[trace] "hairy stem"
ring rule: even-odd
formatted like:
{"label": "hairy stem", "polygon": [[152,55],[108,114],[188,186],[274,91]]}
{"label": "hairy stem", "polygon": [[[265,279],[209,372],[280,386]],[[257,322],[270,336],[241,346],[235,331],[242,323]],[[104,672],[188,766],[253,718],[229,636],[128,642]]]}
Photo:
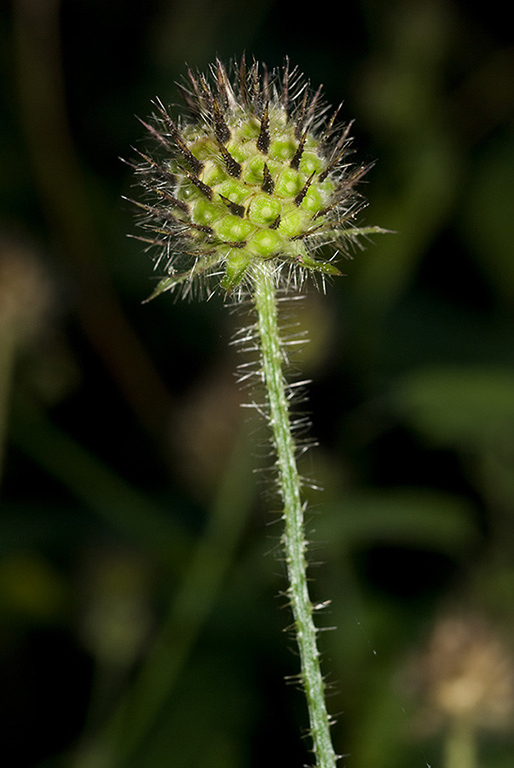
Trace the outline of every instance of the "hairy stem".
{"label": "hairy stem", "polygon": [[301,495],[301,482],[297,466],[294,441],[283,369],[283,352],[279,333],[276,291],[272,264],[264,260],[254,268],[254,296],[261,350],[261,365],[269,404],[271,428],[276,451],[280,490],[284,506],[285,528],[283,538],[289,581],[288,594],[293,612],[296,635],[301,661],[301,677],[306,696],[309,713],[311,733],[317,768],[334,768],[337,759],[330,736],[330,723],[325,701],[323,679],[321,673],[316,630],[313,619],[313,608],[309,595],[307,579],[306,542],[304,528],[304,507]]}

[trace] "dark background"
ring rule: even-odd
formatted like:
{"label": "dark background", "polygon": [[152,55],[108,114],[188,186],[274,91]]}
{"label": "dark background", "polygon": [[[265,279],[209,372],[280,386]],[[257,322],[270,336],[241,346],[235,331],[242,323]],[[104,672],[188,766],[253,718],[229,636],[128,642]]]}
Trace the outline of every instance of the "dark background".
{"label": "dark background", "polygon": [[337,748],[350,768],[472,768],[464,756],[456,763],[452,744],[474,742],[487,768],[510,767],[514,745],[513,627],[514,569],[514,45],[505,3],[478,4],[437,0],[293,3],[256,0],[115,2],[86,0],[15,0],[0,8],[0,698],[2,751],[11,768],[217,767],[300,766],[310,761],[303,700],[292,679],[298,668],[285,605],[278,516],[265,437],[252,421],[234,374],[240,359],[228,342],[246,313],[233,313],[217,297],[206,303],[175,302],[168,294],[142,305],[156,282],[150,259],[136,240],[132,209],[121,197],[135,195],[130,169],[119,160],[146,144],[137,115],[145,119],[156,95],[168,104],[178,100],[174,84],[189,65],[203,69],[217,56],[226,61],[243,53],[279,67],[287,56],[354,122],[358,161],[377,161],[362,188],[370,203],[362,220],[397,232],[376,238],[342,267],[347,276],[331,285],[325,297],[310,291],[297,312],[311,339],[297,364],[312,381],[308,405],[317,446],[307,455],[305,470],[325,491],[308,491],[314,601],[333,600],[318,618],[319,627],[338,627],[320,636]]}

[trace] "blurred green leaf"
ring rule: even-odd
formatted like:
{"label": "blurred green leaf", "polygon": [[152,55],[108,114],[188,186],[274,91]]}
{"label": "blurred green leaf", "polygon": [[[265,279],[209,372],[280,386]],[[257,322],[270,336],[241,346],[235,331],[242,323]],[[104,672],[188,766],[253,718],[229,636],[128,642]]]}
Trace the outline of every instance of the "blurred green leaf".
{"label": "blurred green leaf", "polygon": [[325,539],[328,547],[339,546],[342,542],[345,546],[380,541],[430,549],[454,555],[473,544],[478,533],[474,525],[472,505],[463,498],[423,488],[396,488],[379,491],[367,490],[347,494],[339,507],[332,505],[325,508],[317,527],[320,538]]}
{"label": "blurred green leaf", "polygon": [[481,451],[489,447],[492,442],[514,441],[514,371],[508,368],[435,366],[418,369],[398,379],[393,391],[393,399],[398,410],[412,426],[426,438],[438,444],[462,447],[467,450]]}
{"label": "blurred green leaf", "polygon": [[484,271],[494,284],[497,291],[511,307],[514,299],[514,261],[513,257],[514,229],[513,203],[514,199],[514,135],[511,129],[498,140],[489,145],[480,159],[475,165],[469,179],[469,187],[464,198],[464,203],[459,223],[462,236],[471,251],[480,262]]}

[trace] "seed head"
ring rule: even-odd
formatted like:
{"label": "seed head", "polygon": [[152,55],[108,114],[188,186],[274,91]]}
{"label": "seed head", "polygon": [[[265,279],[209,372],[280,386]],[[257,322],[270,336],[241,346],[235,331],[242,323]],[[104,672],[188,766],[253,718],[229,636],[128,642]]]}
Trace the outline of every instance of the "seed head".
{"label": "seed head", "polygon": [[421,713],[420,726],[424,730],[433,729],[448,721],[467,721],[475,726],[498,731],[511,725],[514,708],[514,668],[512,656],[499,633],[484,617],[474,614],[457,613],[440,618],[435,627],[426,650],[412,659],[408,676],[413,688],[424,697],[424,706]]}
{"label": "seed head", "polygon": [[[338,109],[332,112],[322,101],[321,88],[314,92],[296,69],[290,70],[288,61],[281,70],[269,73],[265,66],[255,62],[248,69],[244,58],[228,70],[217,60],[206,75],[189,71],[184,84],[179,86],[189,114],[186,120],[174,120],[160,101],[154,103],[155,111],[149,123],[142,123],[156,143],[160,154],[152,156],[138,152],[139,162],[133,166],[145,192],[145,201],[135,203],[141,213],[141,224],[147,233],[138,238],[157,251],[156,265],[164,265],[166,274],[150,297],[181,287],[185,295],[205,277],[211,290],[221,286],[226,292],[243,294],[255,264],[262,260],[273,260],[277,284],[300,286],[306,275],[341,275],[333,261],[338,252],[360,236],[382,231],[379,227],[356,228],[356,217],[365,204],[354,188],[368,167],[350,164],[350,126],[337,126]],[[323,258],[321,248],[332,245],[331,257]]]}

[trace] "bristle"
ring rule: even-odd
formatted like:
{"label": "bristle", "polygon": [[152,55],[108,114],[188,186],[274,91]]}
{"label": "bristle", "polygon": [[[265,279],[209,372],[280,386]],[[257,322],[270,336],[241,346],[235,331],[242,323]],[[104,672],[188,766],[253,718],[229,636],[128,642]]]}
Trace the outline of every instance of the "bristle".
{"label": "bristle", "polygon": [[291,241],[298,241],[306,239],[315,235],[319,233],[323,225],[319,225],[309,229],[302,233],[291,237]]}
{"label": "bristle", "polygon": [[227,171],[229,175],[236,179],[240,178],[241,174],[242,168],[241,164],[237,162],[224,145],[218,142],[220,151],[226,166]]}
{"label": "bristle", "polygon": [[216,140],[221,144],[225,144],[231,139],[231,132],[225,120],[218,100],[214,99],[213,101],[214,121],[214,127]]}
{"label": "bristle", "polygon": [[176,126],[175,126],[170,122],[173,126],[171,137],[189,165],[193,173],[197,176],[202,172],[204,165],[199,159],[195,157],[187,145],[184,139]]}
{"label": "bristle", "polygon": [[206,109],[208,114],[212,114],[214,108],[214,104],[215,98],[212,90],[204,74],[199,76],[199,85],[202,95]]}
{"label": "bristle", "polygon": [[270,88],[269,75],[268,68],[264,62],[262,65],[263,74],[262,75],[262,89],[260,90],[262,103],[266,105],[266,109],[267,111],[270,98]]}
{"label": "bristle", "polygon": [[248,89],[249,101],[253,106],[256,113],[260,118],[260,104],[261,98],[260,93],[259,82],[258,63],[254,61],[248,75]]}
{"label": "bristle", "polygon": [[201,118],[202,114],[198,100],[182,83],[176,83],[176,86],[180,93],[189,111],[193,117],[197,118]]}
{"label": "bristle", "polygon": [[[339,151],[332,159],[328,166],[326,168],[320,175],[319,180],[322,182],[336,169],[347,152],[347,147],[345,144]],[[362,177],[369,168],[370,167],[364,167],[360,173],[360,174],[355,180]],[[347,179],[345,179],[345,183],[349,182],[347,177]]]}
{"label": "bristle", "polygon": [[151,158],[147,155],[136,149],[136,153],[144,160],[147,165],[138,165],[127,163],[128,164],[135,169],[138,174],[147,175],[152,175],[156,178],[168,182],[171,186],[175,186],[177,179],[176,174],[170,172],[164,168],[156,161]]}
{"label": "bristle", "polygon": [[300,139],[301,135],[303,134],[307,104],[307,93],[305,90],[303,97],[302,102],[297,114],[295,114],[295,122],[296,122],[294,134],[296,139]]}
{"label": "bristle", "polygon": [[200,88],[195,76],[190,68],[188,68],[188,77],[193,89],[193,93],[191,94],[191,98],[193,99],[197,113],[202,116],[204,109],[203,99]]}
{"label": "bristle", "polygon": [[137,118],[139,121],[152,136],[152,137],[158,141],[169,151],[171,150],[172,146],[171,142],[168,141],[163,134],[162,134],[151,125],[147,123],[140,118]]}
{"label": "bristle", "polygon": [[[162,240],[155,238],[149,238],[138,235],[130,234],[129,233],[128,237],[135,240],[145,243],[150,247],[153,246],[158,246],[162,244]],[[150,249],[145,249],[146,251]]]}
{"label": "bristle", "polygon": [[229,107],[229,93],[227,83],[227,78],[225,69],[219,59],[216,60],[215,76],[216,75],[219,104],[223,112],[227,111]]}
{"label": "bristle", "polygon": [[341,160],[346,152],[344,147],[331,161],[324,171],[319,175],[319,181],[322,182],[330,175],[339,164]]}
{"label": "bristle", "polygon": [[225,204],[232,214],[237,216],[241,218],[244,218],[246,210],[244,206],[238,204],[232,201],[221,194],[219,196],[223,202]]}
{"label": "bristle", "polygon": [[174,222],[177,221],[176,217],[169,211],[144,203],[125,197],[126,200],[137,207],[143,210],[147,213],[160,219],[167,219]]}
{"label": "bristle", "polygon": [[282,79],[281,100],[282,107],[286,117],[288,116],[289,102],[289,59],[290,58],[286,57],[283,73]]}
{"label": "bristle", "polygon": [[212,188],[203,182],[196,176],[188,173],[187,177],[199,190],[204,196],[207,200],[211,201],[213,197],[213,192]]}
{"label": "bristle", "polygon": [[303,153],[307,136],[307,132],[304,133],[301,139],[298,147],[293,157],[290,162],[290,167],[294,169],[294,170],[298,170]]}
{"label": "bristle", "polygon": [[341,202],[338,198],[329,205],[315,213],[313,217],[313,220],[324,217],[331,211],[335,209]]}
{"label": "bristle", "polygon": [[186,225],[198,231],[209,235],[213,235],[214,233],[213,229],[211,227],[204,225],[199,225],[191,221],[189,221]]}
{"label": "bristle", "polygon": [[349,123],[345,128],[345,129],[334,148],[332,153],[332,157],[330,162],[326,169],[321,173],[319,179],[322,183],[329,175],[337,166],[340,162],[343,156],[346,154],[349,141],[349,134],[352,123]]}
{"label": "bristle", "polygon": [[156,192],[174,207],[178,209],[187,214],[189,214],[190,210],[189,205],[184,201],[179,199],[162,189],[157,189]]}
{"label": "bristle", "polygon": [[307,111],[305,119],[305,125],[308,126],[310,125],[316,112],[318,103],[322,90],[322,85],[320,85],[312,97],[311,102]]}
{"label": "bristle", "polygon": [[304,199],[313,180],[315,175],[314,171],[310,176],[305,183],[303,187],[294,199],[294,203],[298,208]]}
{"label": "bristle", "polygon": [[260,132],[257,141],[257,147],[263,154],[267,154],[269,150],[270,142],[269,117],[269,106],[267,102],[261,119]]}
{"label": "bristle", "polygon": [[242,105],[246,106],[249,104],[248,87],[248,82],[246,62],[245,56],[243,53],[240,63],[238,71],[238,81],[239,95]]}
{"label": "bristle", "polygon": [[261,186],[261,190],[269,195],[273,194],[275,185],[267,164],[265,162],[263,169],[263,181]]}
{"label": "bristle", "polygon": [[[334,124],[342,105],[339,105],[333,112],[331,116],[326,123],[323,131],[320,137],[320,144],[324,144],[328,141],[333,129]],[[348,129],[349,130],[351,124],[349,124]]]}

